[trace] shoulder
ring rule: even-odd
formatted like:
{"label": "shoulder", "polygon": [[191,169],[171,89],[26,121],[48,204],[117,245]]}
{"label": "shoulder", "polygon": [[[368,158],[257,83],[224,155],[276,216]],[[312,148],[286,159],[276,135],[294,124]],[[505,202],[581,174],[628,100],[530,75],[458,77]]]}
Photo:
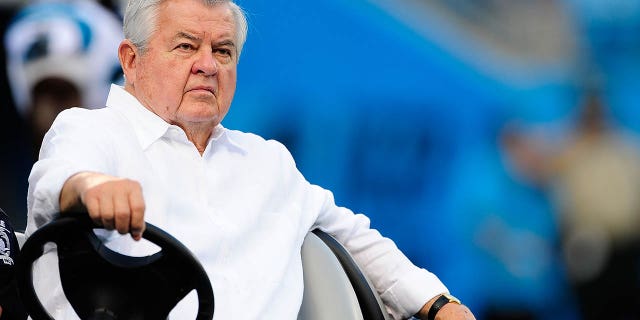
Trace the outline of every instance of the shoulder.
{"label": "shoulder", "polygon": [[280,152],[288,152],[287,148],[283,144],[276,140],[270,139],[266,139],[263,137],[254,133],[246,132],[224,128],[225,132],[231,142],[239,146],[248,150],[265,149],[265,151]]}
{"label": "shoulder", "polygon": [[80,107],[73,107],[60,112],[52,125],[52,129],[56,130],[62,128],[68,129],[77,128],[92,128],[112,126],[118,122],[118,114],[110,108],[88,109]]}
{"label": "shoulder", "polygon": [[55,121],[77,121],[81,123],[88,121],[97,121],[101,120],[106,121],[116,116],[116,112],[111,108],[103,107],[101,108],[91,109],[80,107],[71,107],[73,108],[66,109],[59,113]]}
{"label": "shoulder", "polygon": [[126,122],[122,120],[120,115],[110,108],[90,109],[75,107],[60,112],[56,118],[45,136],[45,142],[55,138],[63,138],[65,139],[72,138],[71,141],[84,140],[97,142],[110,140],[121,132],[127,131],[126,127]]}
{"label": "shoulder", "polygon": [[257,134],[245,132],[237,130],[225,129],[225,133],[232,144],[239,148],[242,152],[254,157],[259,157],[266,161],[270,160],[295,166],[295,162],[292,155],[285,145],[278,141],[271,139],[267,139]]}

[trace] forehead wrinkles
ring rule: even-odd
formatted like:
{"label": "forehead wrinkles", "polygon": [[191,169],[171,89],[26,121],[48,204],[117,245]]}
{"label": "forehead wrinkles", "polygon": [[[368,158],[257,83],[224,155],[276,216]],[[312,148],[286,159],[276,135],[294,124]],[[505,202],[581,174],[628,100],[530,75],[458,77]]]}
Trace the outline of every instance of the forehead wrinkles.
{"label": "forehead wrinkles", "polygon": [[176,2],[168,1],[164,1],[157,20],[159,26],[165,26],[169,24],[173,24],[178,28],[177,32],[184,32],[201,37],[207,35],[211,35],[213,39],[228,38],[233,40],[237,44],[237,28],[234,15],[232,10],[227,3],[221,3],[210,5],[206,5],[198,1],[201,6],[195,6],[187,7]]}

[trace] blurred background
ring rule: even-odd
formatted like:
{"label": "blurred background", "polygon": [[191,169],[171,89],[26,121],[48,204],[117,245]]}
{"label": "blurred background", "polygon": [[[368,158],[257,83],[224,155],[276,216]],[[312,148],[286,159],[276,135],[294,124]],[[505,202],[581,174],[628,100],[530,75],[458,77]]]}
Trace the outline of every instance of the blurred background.
{"label": "blurred background", "polygon": [[[246,10],[251,30],[240,60],[236,98],[223,125],[279,140],[289,148],[306,179],[333,191],[338,204],[369,215],[373,226],[392,239],[417,264],[432,271],[482,319],[640,319],[639,308],[640,161],[637,137],[640,127],[640,0],[325,0],[320,2],[237,0]],[[42,134],[60,109],[73,105],[101,107],[109,84],[123,81],[115,59],[123,1],[41,1],[1,0],[0,27],[4,35],[0,84],[0,128],[1,132],[0,205],[11,217],[17,230],[25,227],[27,178],[36,156]]]}

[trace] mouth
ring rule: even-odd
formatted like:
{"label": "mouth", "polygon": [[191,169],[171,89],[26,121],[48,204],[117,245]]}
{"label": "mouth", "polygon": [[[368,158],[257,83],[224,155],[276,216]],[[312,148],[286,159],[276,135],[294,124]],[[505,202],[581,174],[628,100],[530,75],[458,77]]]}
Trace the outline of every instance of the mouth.
{"label": "mouth", "polygon": [[213,87],[207,86],[197,86],[192,88],[188,91],[193,92],[207,92],[212,94],[215,95],[215,91]]}

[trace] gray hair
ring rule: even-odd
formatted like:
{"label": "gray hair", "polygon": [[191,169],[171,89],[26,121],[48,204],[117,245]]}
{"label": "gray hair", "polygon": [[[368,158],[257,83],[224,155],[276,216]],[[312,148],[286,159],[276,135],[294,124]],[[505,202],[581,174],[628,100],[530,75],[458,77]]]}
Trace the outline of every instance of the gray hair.
{"label": "gray hair", "polygon": [[[157,28],[156,21],[160,4],[168,0],[129,0],[124,15],[123,29],[125,38],[129,39],[143,54],[146,51],[149,40],[152,34]],[[236,28],[236,36],[238,55],[239,57],[246,39],[248,30],[248,24],[243,10],[232,0],[201,0],[205,5],[212,6],[227,3],[231,9],[234,17]]]}

